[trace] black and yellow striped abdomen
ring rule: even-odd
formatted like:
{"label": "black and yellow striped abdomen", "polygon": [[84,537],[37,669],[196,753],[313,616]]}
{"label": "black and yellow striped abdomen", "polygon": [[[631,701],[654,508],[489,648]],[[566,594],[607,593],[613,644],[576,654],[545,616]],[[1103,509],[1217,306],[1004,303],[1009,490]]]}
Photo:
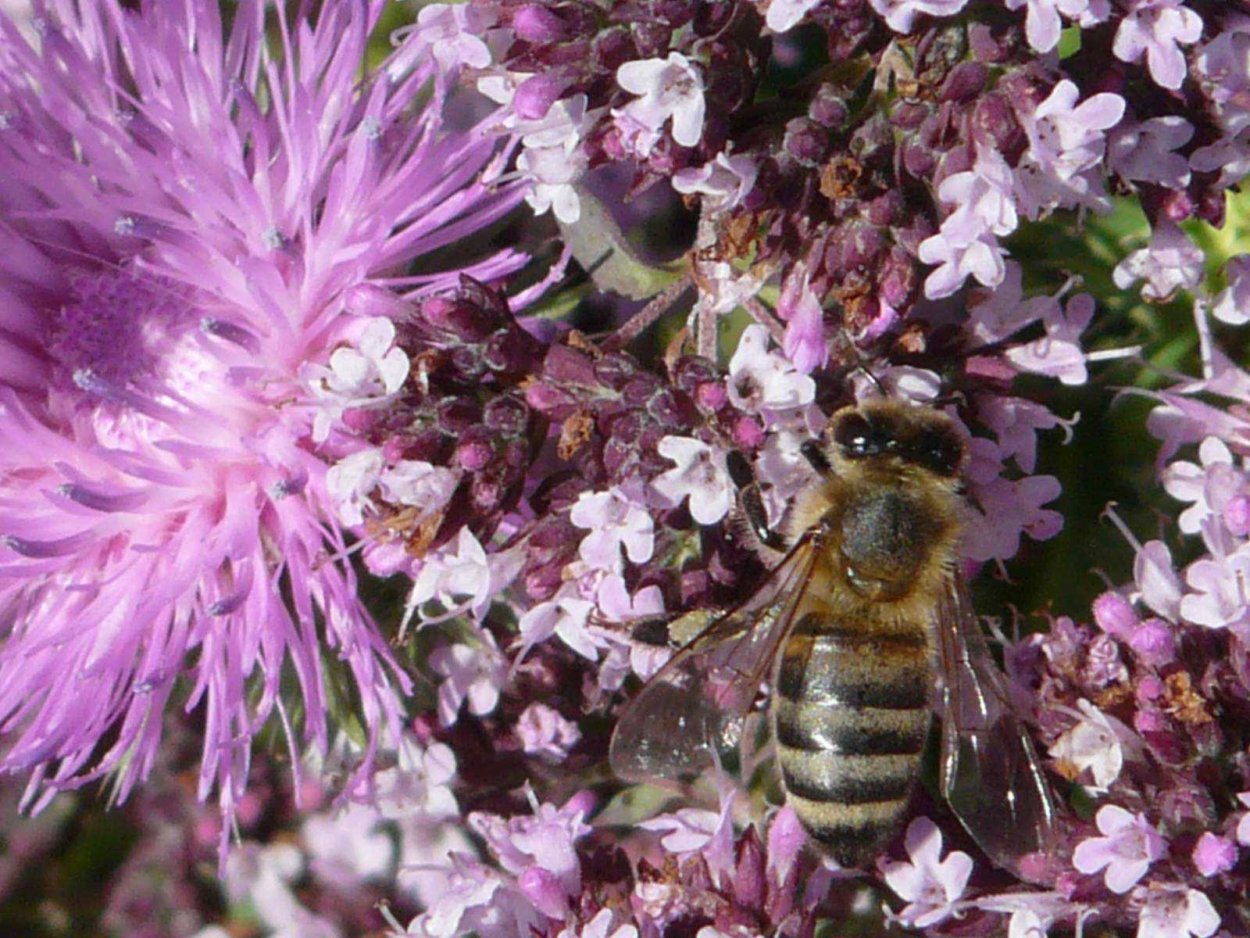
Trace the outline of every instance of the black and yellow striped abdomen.
{"label": "black and yellow striped abdomen", "polygon": [[809,612],[796,625],[779,654],[770,713],[779,763],[789,802],[810,835],[843,866],[859,866],[872,859],[896,828],[918,774],[931,714],[934,673],[924,627],[883,629],[877,622],[850,622],[827,613]]}

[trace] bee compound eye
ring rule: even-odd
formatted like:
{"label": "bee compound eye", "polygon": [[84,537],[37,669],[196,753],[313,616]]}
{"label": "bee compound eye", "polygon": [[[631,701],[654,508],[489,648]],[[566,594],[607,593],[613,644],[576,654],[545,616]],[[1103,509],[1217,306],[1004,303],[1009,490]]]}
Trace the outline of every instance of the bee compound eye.
{"label": "bee compound eye", "polygon": [[833,432],[832,439],[845,456],[853,458],[860,457],[868,454],[872,445],[874,435],[872,426],[861,413],[851,412],[841,418]]}
{"label": "bee compound eye", "polygon": [[916,453],[916,461],[937,474],[948,477],[954,475],[958,470],[962,461],[964,449],[962,441],[952,433],[938,430],[933,430],[923,434],[917,442]]}

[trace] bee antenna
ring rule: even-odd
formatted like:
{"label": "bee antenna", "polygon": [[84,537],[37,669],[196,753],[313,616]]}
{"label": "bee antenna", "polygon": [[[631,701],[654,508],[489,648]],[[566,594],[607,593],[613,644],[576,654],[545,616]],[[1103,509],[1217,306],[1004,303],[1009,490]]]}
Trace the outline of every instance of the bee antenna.
{"label": "bee antenna", "polygon": [[856,343],[843,325],[837,325],[837,331],[843,343],[854,363],[847,373],[848,377],[857,374],[862,374],[875,388],[880,397],[889,397],[889,393],[883,384],[869,368],[867,362]]}
{"label": "bee antenna", "polygon": [[961,408],[966,408],[968,404],[968,400],[966,395],[961,389],[953,389],[931,401],[933,407],[941,407],[949,405],[955,405]]}
{"label": "bee antenna", "polygon": [[862,374],[875,388],[881,397],[889,397],[889,393],[883,384],[871,370],[861,361],[851,369],[850,374]]}

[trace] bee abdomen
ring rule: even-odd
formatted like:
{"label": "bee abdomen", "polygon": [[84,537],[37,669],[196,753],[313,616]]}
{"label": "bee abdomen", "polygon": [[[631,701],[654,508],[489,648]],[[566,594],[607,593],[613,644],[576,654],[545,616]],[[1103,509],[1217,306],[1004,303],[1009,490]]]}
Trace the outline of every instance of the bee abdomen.
{"label": "bee abdomen", "polygon": [[869,864],[879,853],[882,845],[896,830],[907,805],[907,798],[850,805],[810,800],[791,794],[788,802],[809,835],[819,844],[821,849],[844,867],[860,867]]}
{"label": "bee abdomen", "polygon": [[916,780],[930,721],[933,678],[928,645],[923,632],[877,634],[862,628],[850,628],[826,615],[810,614],[797,624],[781,653],[772,705],[772,719],[780,768],[791,805],[810,835],[840,863],[850,866],[868,862],[896,828]]}

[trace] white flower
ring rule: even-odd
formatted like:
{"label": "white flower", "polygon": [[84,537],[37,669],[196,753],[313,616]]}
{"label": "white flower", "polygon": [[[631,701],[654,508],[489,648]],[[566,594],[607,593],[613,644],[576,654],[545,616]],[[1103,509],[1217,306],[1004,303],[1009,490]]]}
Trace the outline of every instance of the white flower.
{"label": "white flower", "polygon": [[1082,699],[1076,704],[1083,716],[1080,721],[1061,735],[1050,748],[1052,758],[1071,764],[1079,772],[1090,771],[1097,791],[1105,791],[1118,777],[1122,769],[1125,753],[1124,740],[1134,740],[1133,731],[1119,720],[1104,713],[1087,700]]}
{"label": "white flower", "polygon": [[429,554],[424,558],[407,601],[406,617],[434,599],[444,608],[441,612],[421,610],[421,619],[427,623],[440,622],[465,612],[471,612],[474,618],[480,620],[491,600],[518,572],[520,557],[509,552],[487,555],[483,546],[467,527],[461,529],[456,540]]}
{"label": "white flower", "polygon": [[578,527],[589,531],[579,546],[579,555],[590,567],[610,571],[621,570],[621,548],[633,563],[643,563],[651,558],[654,544],[654,526],[650,513],[642,506],[629,498],[618,487],[605,492],[583,493],[570,511],[569,520]]}
{"label": "white flower", "polygon": [[815,399],[815,382],[781,354],[768,350],[768,330],[763,325],[753,324],[744,329],[737,348],[729,363],[727,390],[732,403],[749,413],[758,414],[768,411],[788,410],[808,405]]}
{"label": "white flower", "polygon": [[533,181],[524,198],[538,216],[551,210],[557,219],[566,224],[576,223],[580,218],[581,211],[580,198],[574,185],[582,175],[587,165],[586,157],[579,148],[570,150],[562,147],[527,148],[518,156],[517,169]]}
{"label": "white flower", "polygon": [[699,168],[688,168],[680,170],[673,176],[672,183],[675,190],[683,194],[702,194],[704,208],[714,212],[726,211],[738,205],[754,186],[758,171],[758,166],[752,157],[741,155],[731,157],[722,151],[711,161]]}
{"label": "white flower", "polygon": [[1175,886],[1163,886],[1151,883],[1145,903],[1141,910],[1136,938],[1209,938],[1219,927],[1221,919],[1208,898],[1199,890]]}
{"label": "white flower", "polygon": [[768,28],[777,33],[784,33],[800,22],[807,13],[819,4],[820,0],[772,0],[766,13],[766,24]]}
{"label": "white flower", "polygon": [[671,118],[673,138],[679,145],[694,147],[701,139],[705,108],[703,79],[699,70],[684,55],[671,51],[667,59],[650,59],[625,63],[618,68],[616,75],[618,83],[625,90],[642,97],[626,106],[622,111],[644,126],[656,132]]}
{"label": "white flower", "polygon": [[666,435],[659,443],[657,452],[676,463],[676,467],[656,478],[652,484],[655,491],[675,506],[688,496],[691,515],[698,524],[709,525],[718,522],[728,513],[733,501],[733,486],[727,469],[725,453],[693,438]]}
{"label": "white flower", "polygon": [[448,70],[462,64],[475,68],[484,68],[491,64],[492,57],[489,48],[479,35],[489,23],[489,15],[482,9],[466,3],[443,4],[435,3],[421,7],[414,30],[438,63]]}
{"label": "white flower", "polygon": [[455,644],[438,648],[430,654],[429,663],[432,670],[445,677],[438,689],[438,710],[440,722],[446,727],[455,724],[461,706],[467,699],[469,712],[477,716],[483,716],[492,712],[498,704],[501,687],[506,680],[507,668],[492,635],[484,630],[478,630],[476,645]]}
{"label": "white flower", "polygon": [[596,661],[604,641],[588,629],[589,617],[595,605],[590,601],[570,596],[559,596],[553,599],[537,604],[522,616],[518,624],[518,630],[526,649],[555,635],[573,650],[589,660]]}
{"label": "white flower", "polygon": [[342,524],[351,527],[363,524],[365,509],[372,510],[373,506],[371,495],[378,484],[385,463],[381,448],[367,448],[342,459],[327,471],[325,481],[327,493],[334,505],[337,517]]}
{"label": "white flower", "polygon": [[316,403],[312,440],[318,443],[326,441],[333,425],[347,408],[383,403],[403,386],[409,372],[409,358],[402,349],[393,345],[396,333],[394,323],[384,316],[366,320],[353,345],[341,346],[331,354],[327,367],[314,364],[305,365],[301,370],[301,378]]}

